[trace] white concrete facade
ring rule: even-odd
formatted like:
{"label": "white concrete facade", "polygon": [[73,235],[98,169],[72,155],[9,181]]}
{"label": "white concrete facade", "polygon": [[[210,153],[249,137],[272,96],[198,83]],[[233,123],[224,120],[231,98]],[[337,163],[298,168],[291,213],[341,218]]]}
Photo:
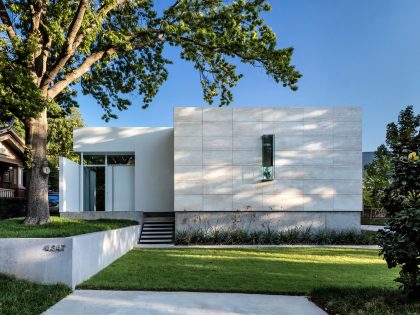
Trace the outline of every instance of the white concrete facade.
{"label": "white concrete facade", "polygon": [[[176,230],[196,228],[196,222],[205,221],[208,227],[258,229],[267,228],[267,222],[277,229],[294,226],[340,229],[359,229],[362,206],[362,112],[360,107],[303,108],[222,108],[180,107],[174,109],[174,128],[100,128],[90,127],[75,129],[74,134],[74,151],[88,154],[135,153],[134,211],[147,212],[176,212]],[[262,181],[262,135],[275,135],[274,162],[275,178],[271,181]],[[79,194],[79,208],[74,210],[68,205],[60,211],[81,211],[83,207]]]}
{"label": "white concrete facade", "polygon": [[[357,229],[360,225],[358,220],[362,209],[362,163],[361,142],[362,136],[361,109],[356,107],[342,108],[209,108],[187,107],[174,109],[174,157],[175,173],[174,178],[176,222],[177,230],[192,229],[201,223],[201,228],[232,228],[261,229],[270,225],[276,228],[297,226],[340,229]],[[275,134],[275,180],[262,182],[262,138],[264,134]]]}
{"label": "white concrete facade", "polygon": [[[134,193],[134,207],[133,211],[152,212],[164,212],[173,211],[173,196],[174,192],[173,185],[173,128],[160,127],[156,128],[141,127],[123,128],[93,127],[83,127],[74,130],[74,151],[86,154],[117,154],[126,153],[135,155]],[[73,208],[67,207],[59,211],[68,212],[79,212],[84,209],[81,201],[77,207],[72,202]],[[75,183],[74,190],[79,190],[79,200],[82,200],[83,196],[82,178],[80,178],[77,188]],[[65,177],[69,174],[62,170],[63,176],[61,179],[64,184],[66,182]],[[82,166],[81,165],[79,173],[82,177]],[[65,199],[61,201],[65,204]]]}

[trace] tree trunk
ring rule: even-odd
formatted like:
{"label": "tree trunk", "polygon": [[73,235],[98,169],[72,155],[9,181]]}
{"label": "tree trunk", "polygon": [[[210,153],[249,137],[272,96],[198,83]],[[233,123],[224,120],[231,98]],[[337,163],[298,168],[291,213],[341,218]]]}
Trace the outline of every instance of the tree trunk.
{"label": "tree trunk", "polygon": [[27,155],[28,168],[27,177],[27,200],[27,216],[23,224],[43,224],[50,221],[48,197],[48,175],[44,173],[43,168],[49,165],[48,164],[46,156],[47,134],[48,136],[47,111],[45,108],[44,110],[38,118],[31,118],[26,120],[25,123]]}

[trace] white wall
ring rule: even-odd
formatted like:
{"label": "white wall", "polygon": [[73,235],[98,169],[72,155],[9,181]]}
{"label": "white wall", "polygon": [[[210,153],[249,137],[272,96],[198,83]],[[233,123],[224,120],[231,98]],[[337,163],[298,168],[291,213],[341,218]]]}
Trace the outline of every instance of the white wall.
{"label": "white wall", "polygon": [[174,210],[173,202],[174,198],[173,178],[174,174],[173,159],[173,128],[161,127],[134,127],[122,128],[100,127],[83,127],[74,130],[74,149],[76,152],[95,153],[135,153],[135,211],[169,212]]}
{"label": "white wall", "polygon": [[[361,109],[356,107],[335,108],[217,108],[184,107],[174,109],[175,211],[362,211]],[[275,134],[275,180],[262,183],[261,176],[262,152],[261,138],[262,134]]]}
{"label": "white wall", "polygon": [[80,207],[80,201],[79,197],[80,193],[80,166],[76,163],[64,157],[60,157],[59,162],[59,196],[60,194],[59,203],[59,212],[78,212]]}
{"label": "white wall", "polygon": [[[138,242],[140,230],[140,226],[137,225],[109,231],[105,231],[70,237],[62,238],[20,238],[0,239],[0,272],[6,274],[13,275],[18,278],[46,284],[63,283],[74,289],[76,285],[86,280],[132,249]],[[64,251],[45,251],[44,248],[51,245],[64,245]]]}

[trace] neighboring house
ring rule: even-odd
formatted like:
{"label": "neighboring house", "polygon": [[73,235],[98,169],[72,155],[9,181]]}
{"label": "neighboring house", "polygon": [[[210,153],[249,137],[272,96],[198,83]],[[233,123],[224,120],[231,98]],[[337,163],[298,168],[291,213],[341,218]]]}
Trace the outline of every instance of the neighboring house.
{"label": "neighboring house", "polygon": [[62,216],[91,218],[104,217],[122,217],[131,218],[144,215],[175,215],[175,230],[180,231],[202,228],[211,229],[281,230],[297,227],[327,228],[337,230],[360,229],[360,213],[362,209],[362,159],[361,142],[362,136],[361,109],[356,107],[317,108],[216,108],[187,107],[174,109],[174,128],[133,127],[129,128],[87,127],[74,129],[74,150],[81,153],[82,166],[61,157],[60,178],[60,211]]}
{"label": "neighboring house", "polygon": [[23,185],[24,153],[24,141],[10,128],[0,128],[0,198],[25,197],[25,188]]}

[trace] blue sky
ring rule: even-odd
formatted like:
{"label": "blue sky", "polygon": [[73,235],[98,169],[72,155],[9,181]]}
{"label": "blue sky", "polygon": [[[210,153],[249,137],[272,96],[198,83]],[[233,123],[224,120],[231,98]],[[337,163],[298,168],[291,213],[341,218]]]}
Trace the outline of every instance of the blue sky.
{"label": "blue sky", "polygon": [[[373,150],[384,141],[387,122],[395,121],[400,110],[407,105],[414,105],[415,111],[419,112],[420,92],[420,0],[271,0],[272,11],[264,16],[267,22],[277,34],[279,47],[295,47],[293,62],[303,75],[299,83],[299,90],[295,92],[276,84],[260,69],[242,65],[238,68],[245,76],[234,90],[235,102],[230,106],[237,107],[264,106],[268,107],[337,106],[341,105],[362,106],[364,123],[363,151]],[[133,105],[129,110],[119,113],[119,119],[106,123],[100,119],[102,111],[93,98],[86,96],[79,96],[80,110],[86,124],[90,126],[173,126],[173,106],[209,106],[203,101],[197,73],[190,63],[179,60],[179,51],[170,47],[165,55],[175,63],[168,67],[169,79],[162,87],[150,108],[142,110],[140,97],[132,96]],[[157,5],[164,5],[169,0],[159,0]]]}

